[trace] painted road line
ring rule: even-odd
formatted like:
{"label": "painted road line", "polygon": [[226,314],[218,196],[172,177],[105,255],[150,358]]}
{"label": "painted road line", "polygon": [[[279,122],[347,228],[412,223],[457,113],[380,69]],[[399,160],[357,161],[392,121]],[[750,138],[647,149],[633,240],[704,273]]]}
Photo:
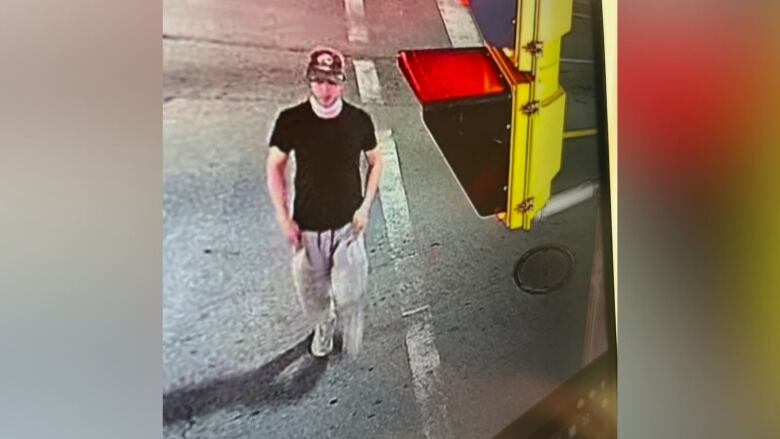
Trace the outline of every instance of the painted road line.
{"label": "painted road line", "polygon": [[348,31],[348,38],[350,42],[367,43],[368,41],[368,30],[365,23],[365,10],[363,0],[345,0],[345,8],[347,17]]}
{"label": "painted road line", "polygon": [[483,42],[479,30],[475,24],[468,7],[464,6],[459,0],[437,0],[437,4],[447,32],[453,47],[467,47],[482,46]]}
{"label": "painted road line", "polygon": [[414,309],[402,312],[402,317],[409,317],[416,314],[429,310],[429,305],[425,305]]}
{"label": "painted road line", "polygon": [[400,168],[400,164],[395,141],[390,130],[379,130],[376,134],[379,147],[384,159],[384,168],[379,187],[382,207],[389,242],[394,257],[398,257],[406,245],[411,242],[412,231],[408,203]]}
{"label": "painted road line", "polygon": [[383,102],[381,87],[378,76],[376,67],[373,61],[367,60],[354,60],[353,63],[358,86],[358,90],[363,103],[369,103],[382,104]]}
{"label": "painted road line", "polygon": [[561,62],[563,63],[582,64],[594,64],[594,60],[590,59],[585,59],[565,58],[561,58]]}
{"label": "painted road line", "polygon": [[[404,187],[396,144],[391,130],[380,130],[376,133],[378,145],[383,156],[385,165],[380,184],[379,193],[395,274],[399,280],[398,285],[402,309],[412,309],[401,314],[412,322],[407,329],[406,338],[407,353],[413,382],[413,389],[423,420],[423,428],[426,439],[447,439],[451,437],[446,406],[443,402],[443,395],[437,392],[441,385],[439,375],[440,357],[435,344],[430,309],[427,304],[420,306],[424,299],[423,281],[424,277],[421,266],[413,252],[413,233],[411,225],[407,195]],[[402,257],[404,252],[409,252],[412,257]]]}
{"label": "painted road line", "polygon": [[407,353],[412,375],[414,394],[421,408],[424,432],[426,439],[440,439],[450,438],[447,418],[446,405],[438,404],[434,401],[442,396],[436,394],[439,384],[439,375],[440,357],[435,345],[433,331],[430,321],[430,314],[426,312],[426,318],[410,326],[407,332],[406,339]]}

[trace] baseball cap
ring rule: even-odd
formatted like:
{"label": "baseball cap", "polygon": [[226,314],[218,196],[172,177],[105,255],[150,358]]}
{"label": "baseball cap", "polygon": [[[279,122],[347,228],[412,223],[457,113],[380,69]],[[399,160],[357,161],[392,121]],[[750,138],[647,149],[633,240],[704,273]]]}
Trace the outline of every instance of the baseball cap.
{"label": "baseball cap", "polygon": [[310,53],[308,66],[306,72],[306,76],[308,80],[313,81],[318,79],[333,80],[341,82],[345,81],[344,64],[344,57],[340,52],[334,49],[321,47],[315,49]]}

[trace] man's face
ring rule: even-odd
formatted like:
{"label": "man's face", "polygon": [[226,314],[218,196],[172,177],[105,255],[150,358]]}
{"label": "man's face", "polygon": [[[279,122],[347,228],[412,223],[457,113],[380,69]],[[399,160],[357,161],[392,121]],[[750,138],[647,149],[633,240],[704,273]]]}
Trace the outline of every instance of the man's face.
{"label": "man's face", "polygon": [[343,83],[333,80],[318,79],[310,82],[311,92],[320,105],[327,107],[331,106],[342,96],[344,89]]}

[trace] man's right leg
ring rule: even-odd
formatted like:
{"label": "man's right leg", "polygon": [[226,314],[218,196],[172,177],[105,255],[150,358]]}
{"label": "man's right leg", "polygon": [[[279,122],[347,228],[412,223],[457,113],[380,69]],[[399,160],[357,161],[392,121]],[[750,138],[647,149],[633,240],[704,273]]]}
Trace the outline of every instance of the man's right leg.
{"label": "man's right leg", "polygon": [[302,232],[301,240],[302,249],[296,252],[293,258],[293,279],[306,316],[314,330],[314,335],[311,346],[311,353],[317,357],[323,357],[329,354],[333,349],[333,339],[335,328],[335,318],[331,303],[330,291],[330,255],[322,251],[319,233],[313,232]]}
{"label": "man's right leg", "polygon": [[339,321],[343,329],[344,343],[344,353],[352,357],[356,356],[361,349],[364,325],[364,304],[367,287],[368,265],[368,259],[365,249],[363,234],[356,236],[350,224],[336,232],[338,244],[333,255],[333,265],[332,276],[334,300]]}

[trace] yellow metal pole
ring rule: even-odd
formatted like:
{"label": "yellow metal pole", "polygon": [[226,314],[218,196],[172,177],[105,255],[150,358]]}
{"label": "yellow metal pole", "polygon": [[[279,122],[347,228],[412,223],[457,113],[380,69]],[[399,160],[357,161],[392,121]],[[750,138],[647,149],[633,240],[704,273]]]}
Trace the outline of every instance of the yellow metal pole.
{"label": "yellow metal pole", "polygon": [[594,136],[598,134],[598,129],[582,129],[584,130],[579,130],[567,131],[563,133],[563,139],[565,140],[585,137]]}

